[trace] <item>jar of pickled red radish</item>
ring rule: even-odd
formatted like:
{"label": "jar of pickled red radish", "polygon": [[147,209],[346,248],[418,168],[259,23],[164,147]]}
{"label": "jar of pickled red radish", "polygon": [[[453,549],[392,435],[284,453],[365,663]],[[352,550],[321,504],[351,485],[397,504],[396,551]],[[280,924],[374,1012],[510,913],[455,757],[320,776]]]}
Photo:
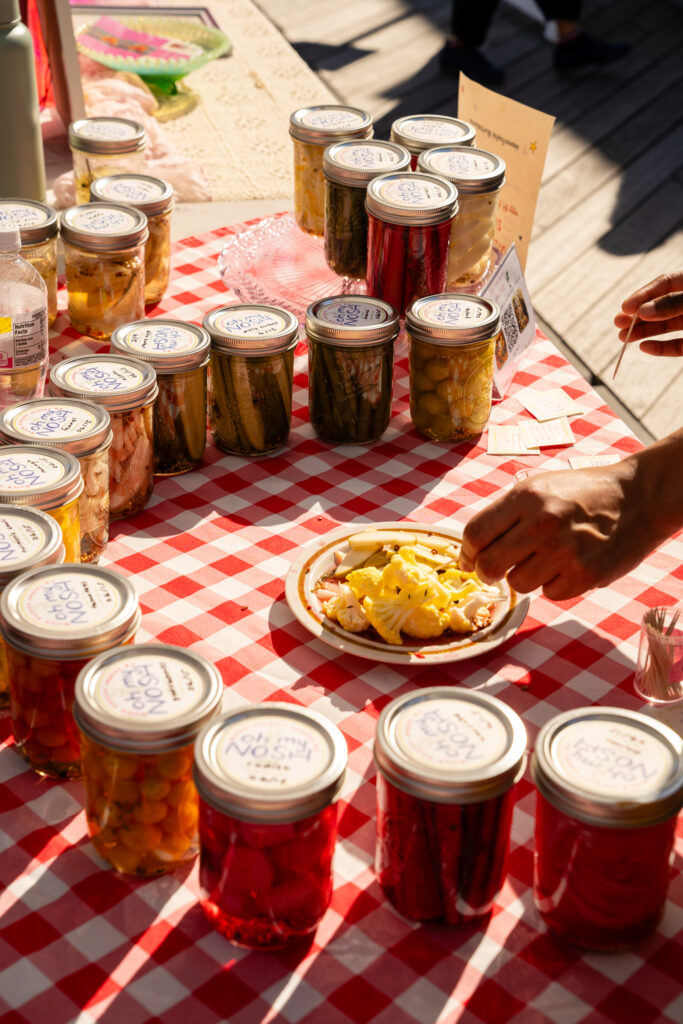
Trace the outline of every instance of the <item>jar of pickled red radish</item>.
{"label": "jar of pickled red radish", "polygon": [[452,225],[447,274],[447,289],[455,291],[476,290],[487,276],[491,265],[499,193],[505,183],[505,162],[496,154],[464,146],[443,146],[421,153],[417,168],[423,172],[437,174],[451,181],[457,188],[459,199],[459,209]]}
{"label": "jar of pickled red radish", "polygon": [[60,223],[64,250],[69,318],[74,328],[82,334],[97,339],[108,339],[116,327],[141,318],[144,314],[145,294],[145,244],[148,238],[147,220],[144,214],[130,207],[108,203],[90,203],[64,210]]}
{"label": "jar of pickled red radish", "polygon": [[213,309],[203,318],[203,325],[211,337],[211,388],[209,412],[210,427],[215,444],[222,450],[231,454],[253,457],[272,453],[281,449],[286,443],[291,423],[294,351],[298,342],[299,326],[297,319],[284,308],[266,305],[235,305]]}
{"label": "jar of pickled red radish", "polygon": [[401,914],[413,920],[468,925],[488,915],[505,878],[516,781],[522,777],[526,759],[526,732],[520,717],[502,701],[476,691],[460,691],[447,687],[432,687],[394,699],[382,712],[378,721],[374,752],[377,769],[377,825],[376,870],[384,894]]}
{"label": "jar of pickled red radish", "polygon": [[143,171],[146,136],[144,127],[139,123],[128,119],[115,117],[93,117],[76,120],[69,125],[69,142],[73,159],[77,204],[88,203],[90,198],[90,186],[96,179],[124,172],[139,173]]}
{"label": "jar of pickled red radish", "polygon": [[324,231],[324,199],[323,156],[326,147],[338,142],[371,138],[373,134],[373,123],[371,115],[357,108],[334,105],[322,105],[302,108],[291,114],[289,131],[294,147],[294,214],[299,227],[310,234],[322,236]]}
{"label": "jar of pickled red radish", "polygon": [[0,442],[10,444],[48,445],[75,455],[80,464],[84,485],[79,501],[80,545],[80,561],[85,562],[97,562],[108,542],[109,514],[109,452],[113,436],[108,412],[101,406],[79,400],[47,398],[18,404],[0,412]]}
{"label": "jar of pickled red radish", "polygon": [[473,146],[476,138],[476,130],[470,123],[453,117],[443,115],[423,114],[401,117],[392,123],[390,136],[391,140],[404,146],[411,153],[411,168],[415,170],[420,154],[436,146],[450,145]]}
{"label": "jar of pickled red radish", "polygon": [[367,289],[369,294],[390,303],[402,316],[414,299],[445,291],[446,273],[451,225],[458,208],[457,192],[451,183],[432,175],[402,172],[383,175],[372,180],[367,189],[368,237]]}
{"label": "jar of pickled red radish", "polygon": [[0,620],[7,650],[12,728],[17,749],[38,774],[58,778],[76,778],[81,776],[80,742],[73,716],[74,686],[79,672],[90,659],[105,649],[132,642],[140,620],[137,596],[130,581],[115,571],[87,565],[65,565],[35,569],[24,573],[8,584],[0,598]]}
{"label": "jar of pickled red radish", "polygon": [[51,371],[50,395],[88,401],[105,407],[110,417],[113,438],[109,453],[109,519],[113,521],[133,516],[146,505],[152,494],[154,449],[153,410],[158,391],[155,372],[152,366],[136,358],[105,354],[74,357],[57,364]]}
{"label": "jar of pickled red radish", "polygon": [[19,226],[21,238],[21,255],[33,266],[43,279],[47,289],[48,326],[53,326],[57,317],[58,282],[57,277],[57,250],[58,228],[57,214],[50,206],[36,201],[23,199],[0,199],[0,230],[15,226]]}
{"label": "jar of pickled red radish", "polygon": [[154,404],[154,473],[160,475],[177,475],[194,469],[205,451],[207,415],[207,372],[210,359],[210,335],[201,327],[181,321],[156,318],[136,322],[117,329],[111,339],[111,353],[132,356],[151,365],[157,373],[158,394]]}
{"label": "jar of pickled red radish", "polygon": [[495,340],[499,330],[500,314],[497,305],[490,300],[465,294],[446,293],[420,299],[411,306],[406,315],[406,330],[410,339],[410,413],[414,426],[424,437],[439,441],[458,441],[470,439],[480,434],[486,426],[490,414],[493,379]]}
{"label": "jar of pickled red radish", "polygon": [[337,728],[320,714],[291,704],[268,702],[236,709],[205,728],[196,741],[194,775],[200,799],[200,881],[203,908],[210,921],[236,945],[254,949],[279,949],[314,932],[329,903],[332,890],[332,859],[337,835],[337,799],[343,783],[347,759],[346,742]]}
{"label": "jar of pickled red radish", "polygon": [[669,882],[677,815],[683,804],[683,742],[676,732],[649,716],[619,708],[591,707],[561,713],[540,729],[530,767],[537,790],[534,867],[534,895],[536,906],[551,932],[575,946],[587,949],[613,951],[634,946],[657,926],[664,910]]}
{"label": "jar of pickled red radish", "polygon": [[223,687],[221,676],[215,667],[198,654],[168,645],[146,644],[113,649],[93,659],[77,676],[73,716],[81,734],[83,775],[85,781],[87,822],[93,846],[101,857],[122,873],[147,876],[168,872],[189,862],[198,853],[198,797],[192,778],[194,742],[199,730],[214,716],[221,702]]}
{"label": "jar of pickled red radish", "polygon": [[145,306],[159,302],[165,293],[169,281],[171,250],[171,215],[174,205],[174,192],[172,186],[163,180],[152,176],[135,174],[118,174],[93,181],[90,191],[91,200],[132,206],[142,212],[147,218],[149,236],[145,246]]}
{"label": "jar of pickled red radish", "polygon": [[394,343],[399,331],[399,319],[396,310],[382,300],[358,295],[343,295],[319,300],[310,305],[305,316],[309,351],[309,407],[311,424],[318,435],[325,440],[337,444],[364,444],[378,439],[389,425],[391,414]]}
{"label": "jar of pickled red radish", "polygon": [[66,561],[72,563],[80,562],[80,533],[79,500],[84,488],[81,470],[78,460],[71,454],[49,447],[17,444],[0,448],[0,503],[10,504],[14,506],[27,506],[47,512],[60,526],[64,545]]}

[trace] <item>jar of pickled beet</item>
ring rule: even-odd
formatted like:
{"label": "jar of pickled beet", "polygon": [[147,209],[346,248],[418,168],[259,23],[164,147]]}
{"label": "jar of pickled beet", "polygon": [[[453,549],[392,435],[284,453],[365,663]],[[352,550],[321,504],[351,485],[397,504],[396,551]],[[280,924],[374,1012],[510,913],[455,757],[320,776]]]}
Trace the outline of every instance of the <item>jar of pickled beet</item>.
{"label": "jar of pickled beet", "polygon": [[499,330],[500,314],[497,305],[490,300],[465,294],[446,293],[417,300],[408,310],[406,316],[406,330],[410,339],[410,413],[414,426],[424,437],[439,441],[458,441],[470,439],[480,434],[486,426],[490,414],[493,379],[495,340]]}
{"label": "jar of pickled beet", "polygon": [[356,295],[342,295],[319,300],[310,305],[305,316],[309,353],[309,408],[311,425],[321,439],[338,444],[364,444],[379,439],[389,424],[391,415],[394,343],[399,331],[399,318],[395,309],[379,299]]}
{"label": "jar of pickled beet", "polygon": [[17,750],[39,774],[57,778],[76,778],[82,775],[79,737],[73,718],[74,687],[78,673],[93,656],[112,647],[132,642],[140,620],[137,596],[129,580],[112,570],[86,565],[62,565],[30,570],[9,583],[0,597],[0,622],[7,648],[12,726]]}
{"label": "jar of pickled beet", "polygon": [[57,213],[50,206],[36,201],[23,199],[0,199],[0,230],[15,226],[19,226],[21,238],[21,256],[33,265],[42,278],[47,289],[48,326],[53,326],[57,317],[58,280],[57,275],[57,251],[58,229]]}
{"label": "jar of pickled beet", "polygon": [[367,289],[369,294],[388,302],[403,315],[414,299],[445,291],[446,274],[451,225],[458,208],[457,193],[452,184],[436,176],[406,172],[382,175],[372,180],[367,187],[368,238]]}
{"label": "jar of pickled beet", "polygon": [[192,776],[194,741],[200,729],[215,715],[222,698],[223,686],[220,674],[206,659],[192,652],[168,645],[145,644],[109,650],[90,661],[79,673],[75,686],[74,718],[81,735],[82,763],[86,794],[86,816],[93,846],[100,856],[120,872],[146,877],[167,872],[188,863],[198,853],[198,799]]}
{"label": "jar of pickled beet", "polygon": [[99,178],[123,172],[139,173],[143,171],[146,136],[144,127],[139,123],[128,119],[115,117],[93,117],[76,120],[69,125],[69,144],[72,152],[77,204],[89,203],[90,187],[93,181]]}
{"label": "jar of pickled beet", "polygon": [[516,781],[522,777],[526,760],[526,732],[519,715],[498,699],[476,691],[455,690],[450,687],[431,687],[395,699],[383,710],[378,721],[374,752],[377,769],[377,825],[376,870],[384,894],[401,914],[413,920],[468,925],[488,915],[505,878]]}
{"label": "jar of pickled beet", "polygon": [[404,146],[411,153],[411,168],[415,170],[420,154],[434,147],[448,144],[466,146],[474,145],[477,130],[468,122],[453,117],[442,115],[424,114],[404,116],[393,122],[390,136],[391,140]]}
{"label": "jar of pickled beet", "polygon": [[266,305],[235,305],[214,309],[203,318],[203,325],[211,337],[211,392],[209,414],[210,426],[215,444],[222,450],[231,454],[253,457],[276,452],[285,445],[291,425],[294,351],[298,342],[299,326],[297,319],[284,308]]}
{"label": "jar of pickled beet", "polygon": [[115,328],[144,316],[145,292],[145,244],[148,238],[147,220],[144,214],[128,206],[109,203],[90,203],[64,210],[60,223],[64,251],[69,319],[73,327],[82,334],[97,339],[108,339]]}
{"label": "jar of pickled beet", "polygon": [[165,293],[169,281],[171,252],[171,215],[174,205],[174,192],[172,186],[163,180],[152,176],[136,174],[116,174],[93,182],[90,189],[90,200],[133,206],[147,217],[149,236],[145,246],[145,306],[159,302]]}
{"label": "jar of pickled beet", "polygon": [[108,542],[109,516],[109,452],[113,436],[108,412],[101,406],[79,400],[47,398],[21,403],[0,412],[0,442],[8,444],[48,445],[70,453],[78,458],[84,483],[79,502],[80,546],[80,561],[85,562],[97,562]]}
{"label": "jar of pickled beet", "polygon": [[337,142],[372,138],[373,132],[373,123],[371,115],[357,108],[334,105],[322,105],[302,108],[291,114],[289,132],[294,144],[294,214],[299,227],[310,234],[322,236],[324,231],[324,201],[323,156],[326,147]]}
{"label": "jar of pickled beet", "polygon": [[593,950],[613,951],[634,946],[657,926],[665,908],[678,812],[683,805],[683,742],[677,733],[648,715],[610,707],[589,707],[558,714],[540,730],[530,768],[537,790],[534,867],[534,897],[537,908],[551,932],[575,946]]}
{"label": "jar of pickled beet", "polygon": [[110,417],[113,438],[109,453],[109,519],[113,521],[133,516],[147,504],[153,489],[153,461],[154,453],[153,410],[158,391],[155,372],[152,366],[136,358],[105,354],[73,357],[60,362],[51,371],[50,392],[53,397],[66,397],[92,402],[105,407]]}
{"label": "jar of pickled beet", "polygon": [[111,339],[111,353],[132,356],[151,365],[157,373],[158,394],[154,403],[154,473],[160,475],[177,475],[194,469],[204,453],[206,442],[207,404],[207,372],[210,359],[210,336],[204,328],[181,321],[156,318],[136,322],[117,329]]}
{"label": "jar of pickled beet", "polygon": [[279,949],[314,932],[329,903],[332,890],[332,859],[337,835],[337,799],[343,783],[347,759],[346,742],[337,728],[320,714],[291,704],[268,702],[237,708],[205,728],[196,740],[194,776],[200,799],[200,881],[203,908],[210,921],[236,945],[254,949]]}

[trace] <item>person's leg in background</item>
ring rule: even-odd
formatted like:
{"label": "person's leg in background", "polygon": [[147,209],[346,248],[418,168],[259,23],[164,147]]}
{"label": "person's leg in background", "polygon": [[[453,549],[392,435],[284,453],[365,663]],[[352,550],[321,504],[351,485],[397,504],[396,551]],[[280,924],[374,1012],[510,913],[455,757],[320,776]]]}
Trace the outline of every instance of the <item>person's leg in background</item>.
{"label": "person's leg in background", "polygon": [[560,71],[583,67],[589,65],[609,63],[625,55],[630,49],[629,44],[608,42],[591,36],[582,30],[579,25],[582,5],[582,0],[535,0],[547,20],[555,22],[559,39],[553,48],[553,62],[556,69]]}

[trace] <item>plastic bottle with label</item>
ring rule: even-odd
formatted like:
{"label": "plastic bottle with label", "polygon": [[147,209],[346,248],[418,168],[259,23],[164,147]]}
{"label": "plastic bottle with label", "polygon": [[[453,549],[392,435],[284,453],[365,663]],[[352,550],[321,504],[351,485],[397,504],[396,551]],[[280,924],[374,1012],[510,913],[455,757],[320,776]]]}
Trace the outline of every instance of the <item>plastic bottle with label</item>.
{"label": "plastic bottle with label", "polygon": [[47,288],[39,273],[20,255],[21,241],[19,227],[0,230],[0,409],[21,401],[42,397],[46,377],[48,358]]}

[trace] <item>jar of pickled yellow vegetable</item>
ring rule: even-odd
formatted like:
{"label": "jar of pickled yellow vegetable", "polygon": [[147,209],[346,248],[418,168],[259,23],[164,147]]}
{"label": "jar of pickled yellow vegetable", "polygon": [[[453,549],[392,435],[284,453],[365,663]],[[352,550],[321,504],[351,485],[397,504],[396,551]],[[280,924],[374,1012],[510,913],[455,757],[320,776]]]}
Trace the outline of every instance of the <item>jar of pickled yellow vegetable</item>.
{"label": "jar of pickled yellow vegetable", "polygon": [[109,521],[131,517],[142,509],[151,497],[153,486],[153,457],[154,453],[153,410],[158,391],[155,371],[150,365],[134,358],[108,354],[75,357],[62,361],[51,370],[50,391],[52,396],[85,400],[105,407],[110,417],[113,438],[109,453]]}
{"label": "jar of pickled yellow vegetable", "polygon": [[0,448],[0,502],[17,506],[28,506],[47,512],[57,523],[61,529],[65,551],[65,560],[71,563],[80,562],[80,535],[79,500],[84,486],[79,462],[73,455],[50,447],[17,444]]}
{"label": "jar of pickled yellow vegetable", "polygon": [[497,305],[484,298],[463,294],[445,293],[420,299],[413,303],[406,313],[406,328],[410,341],[410,413],[414,425],[419,432],[430,439],[441,441],[459,441],[478,436],[486,426],[490,413],[493,376],[495,341],[500,326],[500,314]]}
{"label": "jar of pickled yellow vegetable", "polygon": [[88,828],[95,850],[113,867],[126,874],[148,876],[167,872],[188,862],[198,853],[198,799],[192,776],[194,741],[200,729],[217,713],[224,688],[220,674],[212,664],[195,653],[167,645],[145,644],[129,648],[116,648],[97,657],[80,672],[75,686],[74,718],[81,734]]}
{"label": "jar of pickled yellow vegetable", "polygon": [[0,199],[0,230],[15,226],[19,226],[21,238],[21,256],[32,264],[45,283],[47,292],[48,326],[53,326],[57,317],[57,299],[58,291],[57,268],[57,247],[58,225],[56,212],[45,204],[35,201],[23,199]]}
{"label": "jar of pickled yellow vegetable", "polygon": [[79,672],[91,658],[105,650],[132,642],[140,620],[137,596],[130,581],[115,571],[87,565],[66,565],[35,569],[24,573],[8,584],[0,598],[0,621],[7,648],[12,726],[17,748],[37,773],[57,778],[81,777],[81,756],[79,736],[73,717],[74,686]]}
{"label": "jar of pickled yellow vegetable", "polygon": [[411,168],[415,170],[420,154],[435,146],[450,145],[473,146],[476,138],[476,129],[468,122],[446,115],[420,114],[401,117],[392,123],[390,136],[391,140],[404,146],[411,153]]}
{"label": "jar of pickled yellow vegetable", "polygon": [[73,159],[77,204],[88,203],[90,198],[90,187],[93,181],[102,177],[124,172],[141,173],[144,167],[144,151],[146,143],[145,128],[139,123],[129,119],[114,117],[82,118],[69,124],[69,142]]}
{"label": "jar of pickled yellow vegetable", "polygon": [[96,339],[108,339],[115,328],[143,316],[145,299],[145,244],[148,238],[147,217],[131,207],[106,203],[90,203],[66,209],[61,216],[61,231],[64,248],[69,318],[72,324],[80,333]]}
{"label": "jar of pickled yellow vegetable", "polygon": [[371,115],[357,108],[334,105],[323,105],[303,108],[291,113],[289,130],[294,146],[294,212],[297,223],[302,230],[314,235],[322,236],[324,231],[324,201],[323,156],[326,147],[338,142],[371,138],[373,134],[373,123]]}
{"label": "jar of pickled yellow vegetable", "polygon": [[246,456],[257,456],[275,452],[284,446],[289,433],[291,420],[294,352],[298,341],[299,325],[295,317],[283,308],[266,305],[236,305],[214,309],[204,317],[203,324],[211,337],[211,375],[210,426],[215,444],[227,453]]}
{"label": "jar of pickled yellow vegetable", "polygon": [[154,473],[160,475],[176,475],[193,470],[202,457],[206,442],[207,402],[207,371],[210,358],[210,336],[204,328],[181,321],[156,318],[130,324],[117,329],[112,336],[111,349],[113,353],[133,356],[153,366],[157,374],[158,392],[154,405]]}

